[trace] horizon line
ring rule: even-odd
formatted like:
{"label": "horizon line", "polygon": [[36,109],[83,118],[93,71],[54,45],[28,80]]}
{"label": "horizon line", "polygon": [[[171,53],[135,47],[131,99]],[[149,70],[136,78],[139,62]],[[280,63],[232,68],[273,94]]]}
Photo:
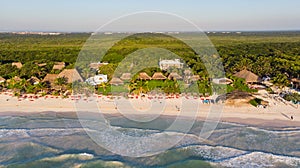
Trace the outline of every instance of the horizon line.
{"label": "horizon line", "polygon": [[[139,33],[144,31],[110,31],[109,30],[105,31],[98,31],[100,32],[94,31],[74,31],[56,30],[0,30],[0,33],[19,33],[23,32],[30,33],[108,33],[106,32],[113,33]],[[261,29],[263,30],[204,30],[200,32],[213,33],[225,33],[248,32],[300,32],[300,29],[271,29],[267,30]],[[155,33],[160,32],[166,33],[171,32],[188,33],[199,32],[197,31],[169,31],[165,30],[167,31],[145,31],[146,32],[151,32]]]}

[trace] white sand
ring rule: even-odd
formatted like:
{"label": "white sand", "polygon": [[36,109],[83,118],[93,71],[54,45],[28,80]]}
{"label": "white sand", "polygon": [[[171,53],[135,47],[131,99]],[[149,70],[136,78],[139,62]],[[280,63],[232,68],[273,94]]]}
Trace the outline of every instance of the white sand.
{"label": "white sand", "polygon": [[[100,108],[101,113],[110,114],[122,114],[130,119],[131,114],[149,114],[154,115],[151,117],[156,117],[160,115],[169,115],[174,116],[179,115],[178,109],[185,109],[186,113],[182,114],[185,116],[192,116],[196,115],[198,118],[205,119],[208,115],[212,113],[214,119],[218,120],[219,116],[218,112],[220,112],[220,120],[223,121],[239,123],[243,124],[285,127],[288,126],[300,126],[300,109],[295,106],[286,105],[282,103],[272,104],[266,108],[256,108],[249,105],[245,105],[237,107],[224,105],[220,105],[212,106],[208,104],[204,104],[200,103],[200,99],[196,100],[192,98],[188,99],[184,98],[174,99],[168,99],[164,101],[158,99],[152,100],[145,98],[133,99],[129,99],[130,103],[132,104],[133,110],[129,108],[129,104],[119,100],[120,99],[112,99],[105,97],[98,98],[96,97],[89,98],[86,100],[82,98],[76,101],[76,100],[57,98],[46,98],[44,97],[32,100],[27,99],[22,99],[20,102],[17,97],[12,97],[8,95],[0,94],[0,115],[15,113],[26,114],[32,113],[47,112],[51,111],[56,112],[67,112],[86,111],[84,110],[98,112]],[[216,112],[210,112],[210,108],[214,108],[217,107]],[[199,108],[197,114],[195,112],[199,103]],[[144,120],[150,120],[154,118],[148,118]],[[293,116],[293,121],[289,118]],[[150,107],[152,103],[153,108]]]}

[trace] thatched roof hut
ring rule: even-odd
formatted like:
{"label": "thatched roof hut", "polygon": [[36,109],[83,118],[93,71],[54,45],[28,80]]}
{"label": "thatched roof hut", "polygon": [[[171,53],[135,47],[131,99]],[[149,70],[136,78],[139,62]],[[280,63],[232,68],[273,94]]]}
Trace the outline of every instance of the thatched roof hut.
{"label": "thatched roof hut", "polygon": [[296,87],[297,89],[300,88],[300,79],[294,78],[290,81],[293,83],[295,89]]}
{"label": "thatched roof hut", "polygon": [[42,81],[45,82],[49,83],[50,84],[54,84],[56,79],[58,76],[58,74],[47,74]]}
{"label": "thatched roof hut", "polygon": [[109,82],[111,85],[122,85],[125,83],[119,78],[114,77],[115,78],[111,78],[113,79]]}
{"label": "thatched roof hut", "polygon": [[143,72],[139,73],[139,79],[142,80],[151,80],[151,78],[147,73]]}
{"label": "thatched roof hut", "polygon": [[199,75],[193,75],[190,79],[191,81],[195,82],[201,79]]}
{"label": "thatched roof hut", "polygon": [[36,85],[36,84],[40,83],[40,79],[36,78],[38,77],[32,76],[31,78],[26,81],[28,81],[32,84]]}
{"label": "thatched roof hut", "polygon": [[246,70],[243,70],[233,75],[239,78],[241,78],[246,79],[244,80],[248,83],[256,83],[261,82],[261,79],[255,74],[245,69]]}
{"label": "thatched roof hut", "polygon": [[94,63],[90,63],[89,66],[90,68],[95,70],[99,70],[100,67],[106,65],[108,65],[108,63],[102,62],[104,63],[98,62],[92,62]]}
{"label": "thatched roof hut", "polygon": [[192,73],[193,72],[189,69],[185,69],[184,72],[185,75],[191,75]]}
{"label": "thatched roof hut", "polygon": [[20,77],[16,76],[13,78],[14,81],[19,82],[22,80]]}
{"label": "thatched roof hut", "polygon": [[79,73],[76,69],[65,69],[60,73],[59,74],[57,78],[61,78],[63,77],[67,79],[67,83],[72,83],[76,81],[82,82],[83,80],[83,79]]}
{"label": "thatched roof hut", "polygon": [[130,80],[131,78],[131,73],[123,73],[121,77],[119,78],[122,80]]}
{"label": "thatched roof hut", "polygon": [[155,72],[152,77],[152,79],[157,80],[163,80],[167,79],[166,75],[165,77],[161,72]]}
{"label": "thatched roof hut", "polygon": [[90,63],[89,66],[90,68],[95,70],[99,70],[99,68],[100,68],[102,64],[100,63]]}
{"label": "thatched roof hut", "polygon": [[0,76],[0,83],[2,83],[6,81],[6,79]]}
{"label": "thatched roof hut", "polygon": [[174,72],[173,72],[169,74],[168,79],[171,80],[175,79],[178,80],[183,79],[178,73]]}
{"label": "thatched roof hut", "polygon": [[233,91],[233,92],[225,94],[226,95],[221,95],[215,100],[218,101],[225,101],[226,105],[233,106],[250,106],[249,101],[255,98],[252,94],[245,92],[237,91]]}
{"label": "thatched roof hut", "polygon": [[300,83],[300,79],[294,78],[291,80],[293,83]]}
{"label": "thatched roof hut", "polygon": [[54,70],[60,70],[64,68],[65,68],[65,63],[63,62],[56,62],[53,67]]}
{"label": "thatched roof hut", "polygon": [[229,84],[233,83],[233,81],[231,79],[227,78],[216,78],[218,79],[213,79],[212,82],[216,84],[228,85]]}
{"label": "thatched roof hut", "polygon": [[23,65],[22,64],[21,62],[14,62],[13,61],[12,66],[15,66],[19,69],[21,69]]}
{"label": "thatched roof hut", "polygon": [[42,67],[47,65],[47,63],[41,63],[36,65],[40,66],[38,67]]}

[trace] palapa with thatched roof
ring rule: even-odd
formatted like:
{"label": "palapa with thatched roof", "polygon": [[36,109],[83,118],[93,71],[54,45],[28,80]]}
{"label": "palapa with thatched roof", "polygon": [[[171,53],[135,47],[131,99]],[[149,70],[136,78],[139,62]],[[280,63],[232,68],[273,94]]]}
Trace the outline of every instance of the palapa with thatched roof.
{"label": "palapa with thatched roof", "polygon": [[295,78],[294,77],[291,81],[294,86],[293,87],[297,89],[300,88],[300,79]]}
{"label": "palapa with thatched roof", "polygon": [[215,78],[217,79],[213,79],[212,82],[216,84],[228,85],[232,83],[233,81],[231,79],[227,78]]}
{"label": "palapa with thatched roof", "polygon": [[189,75],[192,74],[192,71],[189,69],[185,69],[184,72],[185,75]]}
{"label": "palapa with thatched roof", "polygon": [[21,62],[14,62],[13,61],[12,66],[15,66],[19,69],[21,69],[23,65],[22,64]]}
{"label": "palapa with thatched roof", "polygon": [[6,81],[6,79],[0,76],[0,83],[2,83]]}
{"label": "palapa with thatched roof", "polygon": [[168,79],[171,80],[175,79],[178,80],[182,79],[182,78],[178,73],[174,72],[173,72],[169,74]]}
{"label": "palapa with thatched roof", "polygon": [[123,73],[121,77],[119,78],[122,80],[130,80],[131,78],[131,73]]}
{"label": "palapa with thatched roof", "polygon": [[12,79],[16,82],[20,82],[22,79],[20,77],[16,76]]}
{"label": "palapa with thatched roof", "polygon": [[63,62],[56,62],[53,67],[53,70],[63,70],[61,69],[65,68],[65,63]]}
{"label": "palapa with thatched roof", "polygon": [[47,63],[41,63],[36,65],[40,66],[38,67],[42,67],[47,65]]}
{"label": "palapa with thatched roof", "polygon": [[59,78],[63,78],[63,77],[67,79],[67,83],[72,83],[76,81],[82,82],[83,80],[83,79],[79,73],[76,69],[65,69],[56,77]]}
{"label": "palapa with thatched roof", "polygon": [[252,94],[245,92],[237,91],[233,91],[233,92],[218,96],[219,97],[215,100],[218,102],[218,101],[222,101],[226,103],[226,105],[235,106],[250,106],[249,101],[255,98]]}
{"label": "palapa with thatched roof", "polygon": [[111,78],[113,79],[109,82],[111,85],[117,85],[115,86],[119,85],[123,85],[125,83],[119,78],[113,77],[115,78]]}
{"label": "palapa with thatched roof", "polygon": [[99,70],[100,67],[104,65],[108,65],[108,63],[94,62],[92,63],[90,63],[89,66],[90,68],[95,70]]}
{"label": "palapa with thatched roof", "polygon": [[190,79],[191,81],[195,82],[201,79],[199,75],[193,75]]}
{"label": "palapa with thatched roof", "polygon": [[40,79],[36,78],[38,77],[32,76],[31,78],[27,80],[29,82],[34,85],[39,84],[40,83]]}
{"label": "palapa with thatched roof", "polygon": [[47,74],[42,81],[47,83],[51,85],[55,83],[55,81],[58,76],[58,74]]}
{"label": "palapa with thatched roof", "polygon": [[89,66],[90,68],[95,70],[99,70],[100,66],[101,68],[101,63],[90,63]]}
{"label": "palapa with thatched roof", "polygon": [[239,78],[241,78],[245,79],[246,83],[257,83],[261,82],[261,79],[255,74],[245,69],[233,75]]}
{"label": "palapa with thatched roof", "polygon": [[300,83],[300,79],[294,78],[292,79],[291,80],[291,81],[296,83]]}
{"label": "palapa with thatched roof", "polygon": [[151,78],[147,73],[143,72],[139,73],[139,79],[142,80],[151,80]]}
{"label": "palapa with thatched roof", "polygon": [[165,77],[161,72],[155,72],[152,77],[152,79],[157,80],[163,80],[167,79],[166,75]]}

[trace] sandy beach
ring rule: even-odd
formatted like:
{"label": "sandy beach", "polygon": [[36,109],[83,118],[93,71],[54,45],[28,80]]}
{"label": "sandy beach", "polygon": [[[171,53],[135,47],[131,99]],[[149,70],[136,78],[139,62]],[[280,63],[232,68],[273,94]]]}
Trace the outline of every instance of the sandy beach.
{"label": "sandy beach", "polygon": [[[278,127],[282,128],[287,127],[300,127],[300,111],[298,107],[284,104],[285,103],[274,103],[265,108],[257,108],[250,105],[245,105],[239,106],[222,104],[214,105],[201,103],[201,101],[197,99],[182,97],[177,99],[151,100],[144,98],[137,98],[125,100],[117,97],[113,98],[104,96],[95,96],[88,98],[81,98],[77,100],[72,98],[67,98],[63,99],[59,97],[52,96],[40,97],[41,98],[22,99],[8,95],[2,94],[0,96],[1,105],[0,103],[0,115],[26,115],[34,113],[50,112],[61,113],[72,113],[79,111],[99,112],[106,114],[122,115],[129,118],[132,114],[139,115],[148,115],[150,114],[155,117],[160,115],[171,116],[178,116],[183,103],[187,106],[184,111],[189,111],[180,116],[192,117],[196,117],[201,120],[205,120],[210,113],[216,113],[209,119],[218,120],[224,122],[228,122],[248,125],[272,127]],[[152,109],[152,105],[156,105],[161,106],[161,109]],[[133,108],[127,108],[122,104],[131,104]],[[209,111],[211,108],[216,110]],[[186,105],[188,103],[192,103],[190,105]],[[195,113],[195,109],[197,109],[197,113]],[[200,107],[194,107],[198,105]]]}

